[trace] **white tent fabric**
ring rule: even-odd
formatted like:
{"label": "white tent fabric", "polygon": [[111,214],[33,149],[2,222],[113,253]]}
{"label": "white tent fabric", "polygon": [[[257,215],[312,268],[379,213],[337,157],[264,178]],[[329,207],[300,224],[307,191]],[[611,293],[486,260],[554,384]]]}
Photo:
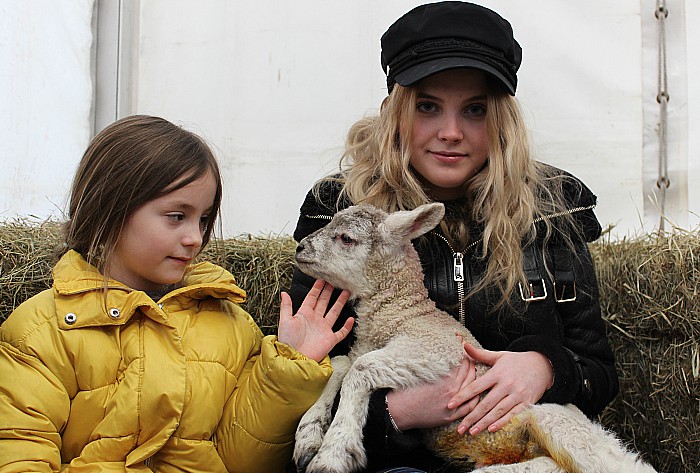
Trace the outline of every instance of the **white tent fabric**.
{"label": "white tent fabric", "polygon": [[[306,0],[226,1],[150,0],[146,2],[67,0],[4,0],[0,5],[0,61],[10,66],[0,68],[0,96],[2,100],[3,176],[0,181],[0,218],[28,215],[60,217],[73,171],[93,131],[93,118],[98,129],[111,119],[131,113],[158,114],[203,135],[215,147],[224,172],[225,190],[223,225],[225,236],[243,233],[292,233],[303,195],[316,179],[335,168],[349,124],[367,113],[375,113],[386,92],[379,60],[379,37],[391,22],[420,2],[405,0]],[[518,94],[532,131],[532,144],[539,159],[564,168],[581,177],[600,198],[597,213],[604,226],[614,226],[611,235],[622,236],[655,230],[660,218],[653,199],[658,176],[657,29],[654,0],[592,0],[588,2],[482,0],[509,19],[524,50]],[[698,123],[699,90],[687,79],[699,70],[700,33],[685,26],[700,18],[699,2],[665,1],[669,13],[666,31],[669,96],[668,131],[669,187],[665,212],[672,225],[688,228],[698,224],[700,193],[692,184],[699,173],[700,139],[690,132]]]}
{"label": "white tent fabric", "polygon": [[0,2],[0,111],[0,135],[2,143],[0,177],[0,219],[10,219],[16,216],[35,216],[42,220],[50,216],[60,216],[64,201],[75,167],[91,136],[90,124],[92,101],[91,61],[93,0],[29,1],[12,0]]}

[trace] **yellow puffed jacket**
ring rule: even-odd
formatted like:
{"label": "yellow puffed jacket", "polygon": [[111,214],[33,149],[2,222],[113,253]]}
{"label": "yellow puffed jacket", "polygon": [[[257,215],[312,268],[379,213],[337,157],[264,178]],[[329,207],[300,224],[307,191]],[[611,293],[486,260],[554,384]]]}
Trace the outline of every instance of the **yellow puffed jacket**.
{"label": "yellow puffed jacket", "polygon": [[245,299],[245,292],[236,286],[232,274],[210,263],[196,264],[186,276],[185,286],[168,293],[157,303],[143,292],[132,290],[115,281],[109,281],[105,297],[103,276],[74,252],[67,253],[54,268],[54,286],[20,305],[0,328],[0,472],[52,471],[89,472],[122,471],[137,472],[282,472],[291,455],[294,434],[299,418],[315,402],[333,370],[327,357],[319,364],[270,336],[265,337],[250,316],[237,305]]}

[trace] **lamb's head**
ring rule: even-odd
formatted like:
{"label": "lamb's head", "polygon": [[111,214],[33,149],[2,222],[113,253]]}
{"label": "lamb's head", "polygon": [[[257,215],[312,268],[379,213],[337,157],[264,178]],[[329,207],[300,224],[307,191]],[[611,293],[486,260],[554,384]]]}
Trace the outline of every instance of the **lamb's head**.
{"label": "lamb's head", "polygon": [[337,213],[327,225],[301,240],[296,251],[296,261],[301,271],[313,277],[325,280],[337,288],[349,290],[352,298],[360,298],[375,293],[378,269],[391,269],[403,264],[404,259],[408,251],[412,251],[411,240],[427,232],[436,226],[444,216],[444,206],[440,203],[424,204],[411,211],[399,211],[389,214],[371,205],[361,205],[350,207]]}

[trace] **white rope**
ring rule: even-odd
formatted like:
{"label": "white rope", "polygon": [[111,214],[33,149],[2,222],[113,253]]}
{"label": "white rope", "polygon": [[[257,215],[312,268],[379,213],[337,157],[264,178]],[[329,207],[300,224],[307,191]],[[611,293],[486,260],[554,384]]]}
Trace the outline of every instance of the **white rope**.
{"label": "white rope", "polygon": [[659,206],[660,204],[660,221],[659,228],[660,232],[664,232],[665,217],[666,191],[670,185],[670,181],[668,177],[667,117],[668,118],[667,106],[669,99],[667,79],[667,68],[666,45],[665,23],[668,13],[664,0],[657,0],[655,14],[658,26],[658,68],[657,101],[660,106],[658,135],[659,136],[658,178],[656,184],[660,191]]}

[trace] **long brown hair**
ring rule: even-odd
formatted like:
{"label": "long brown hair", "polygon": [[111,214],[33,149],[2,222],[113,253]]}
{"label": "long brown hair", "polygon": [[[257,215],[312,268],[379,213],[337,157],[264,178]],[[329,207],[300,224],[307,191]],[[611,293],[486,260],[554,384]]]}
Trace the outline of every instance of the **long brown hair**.
{"label": "long brown hair", "polygon": [[68,219],[64,227],[65,243],[62,254],[71,249],[81,254],[87,261],[103,271],[129,218],[140,206],[153,199],[183,187],[209,172],[213,175],[217,187],[212,209],[207,218],[203,237],[202,248],[209,242],[221,205],[222,185],[218,164],[211,149],[202,138],[162,118],[143,115],[135,115],[117,121],[106,127],[91,141],[80,162],[73,181],[70,196]]}

